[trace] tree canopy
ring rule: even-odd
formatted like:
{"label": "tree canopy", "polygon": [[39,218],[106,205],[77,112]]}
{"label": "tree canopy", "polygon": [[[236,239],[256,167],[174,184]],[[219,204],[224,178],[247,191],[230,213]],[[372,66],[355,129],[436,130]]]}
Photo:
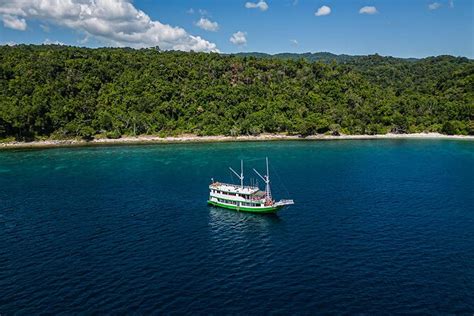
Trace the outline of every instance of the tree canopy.
{"label": "tree canopy", "polygon": [[224,55],[213,53],[164,51],[154,48],[137,50],[125,48],[101,48],[95,49],[50,45],[18,45],[13,47],[0,45],[0,138],[33,139],[37,137],[65,138],[72,137],[92,138],[98,134],[113,138],[125,135],[156,134],[165,136],[189,133],[200,135],[243,135],[264,133],[283,133],[307,135],[320,133],[373,134],[433,131],[449,134],[474,134],[474,61],[462,57],[440,56],[416,60],[377,56],[354,56],[332,61],[282,56],[261,58],[254,56]]}

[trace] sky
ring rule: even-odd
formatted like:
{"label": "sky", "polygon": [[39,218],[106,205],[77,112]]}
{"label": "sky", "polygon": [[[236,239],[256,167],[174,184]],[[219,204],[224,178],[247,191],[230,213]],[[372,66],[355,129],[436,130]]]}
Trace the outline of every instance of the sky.
{"label": "sky", "polygon": [[400,57],[423,57],[447,54],[474,58],[474,0],[249,0],[11,0],[0,0],[0,44],[60,44],[91,47],[111,46],[140,48],[157,46],[165,50],[175,50],[231,53],[240,52],[263,52],[271,54],[285,52],[326,52],[355,55],[376,54]]}

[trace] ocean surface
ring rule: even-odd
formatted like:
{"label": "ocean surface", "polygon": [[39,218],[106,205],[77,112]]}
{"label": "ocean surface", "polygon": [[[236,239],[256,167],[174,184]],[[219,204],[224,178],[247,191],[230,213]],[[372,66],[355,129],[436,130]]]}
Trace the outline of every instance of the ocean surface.
{"label": "ocean surface", "polygon": [[[450,140],[353,140],[159,145],[0,151],[0,315],[122,313],[232,314],[287,313],[388,314],[412,313],[473,315],[474,311],[474,142]],[[239,159],[245,159],[246,181],[256,177],[251,167],[264,171],[264,156],[269,156],[274,198],[293,198],[296,204],[273,216],[242,213],[206,206],[210,177],[222,181],[232,181],[228,166],[239,169]]]}

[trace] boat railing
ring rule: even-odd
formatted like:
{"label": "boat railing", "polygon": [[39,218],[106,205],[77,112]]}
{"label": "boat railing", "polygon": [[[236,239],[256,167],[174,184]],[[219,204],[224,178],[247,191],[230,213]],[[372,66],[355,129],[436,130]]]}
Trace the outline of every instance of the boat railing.
{"label": "boat railing", "polygon": [[235,188],[245,188],[254,190],[259,188],[255,186],[243,186],[243,187],[239,185],[235,184],[231,184],[219,182],[215,182],[210,185],[214,187],[221,186],[227,186]]}
{"label": "boat railing", "polygon": [[[245,199],[243,200],[252,201],[260,201],[264,200],[264,197],[255,196],[249,195],[251,196],[239,196],[239,197]],[[229,194],[228,192],[223,192],[219,193],[216,193],[221,196],[226,196],[230,195],[234,197],[237,197],[237,196],[233,194]]]}

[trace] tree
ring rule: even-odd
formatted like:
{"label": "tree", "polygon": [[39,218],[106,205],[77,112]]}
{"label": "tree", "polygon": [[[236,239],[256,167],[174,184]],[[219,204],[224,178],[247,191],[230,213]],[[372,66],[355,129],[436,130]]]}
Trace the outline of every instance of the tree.
{"label": "tree", "polygon": [[443,56],[412,60],[378,56],[338,56],[327,53],[305,54],[282,54],[273,57],[263,54],[248,56],[169,51],[159,51],[155,49],[106,48],[92,49],[62,46],[34,45],[20,45],[14,47],[0,46],[0,138],[15,137],[23,140],[38,137],[81,137],[89,139],[99,133],[115,139],[123,135],[158,134],[165,135],[192,133],[203,135],[253,135],[278,132],[307,135],[322,133],[382,134],[387,132],[404,133],[424,131],[439,131],[452,134],[474,134],[473,120],[474,106],[474,61],[464,58]]}

